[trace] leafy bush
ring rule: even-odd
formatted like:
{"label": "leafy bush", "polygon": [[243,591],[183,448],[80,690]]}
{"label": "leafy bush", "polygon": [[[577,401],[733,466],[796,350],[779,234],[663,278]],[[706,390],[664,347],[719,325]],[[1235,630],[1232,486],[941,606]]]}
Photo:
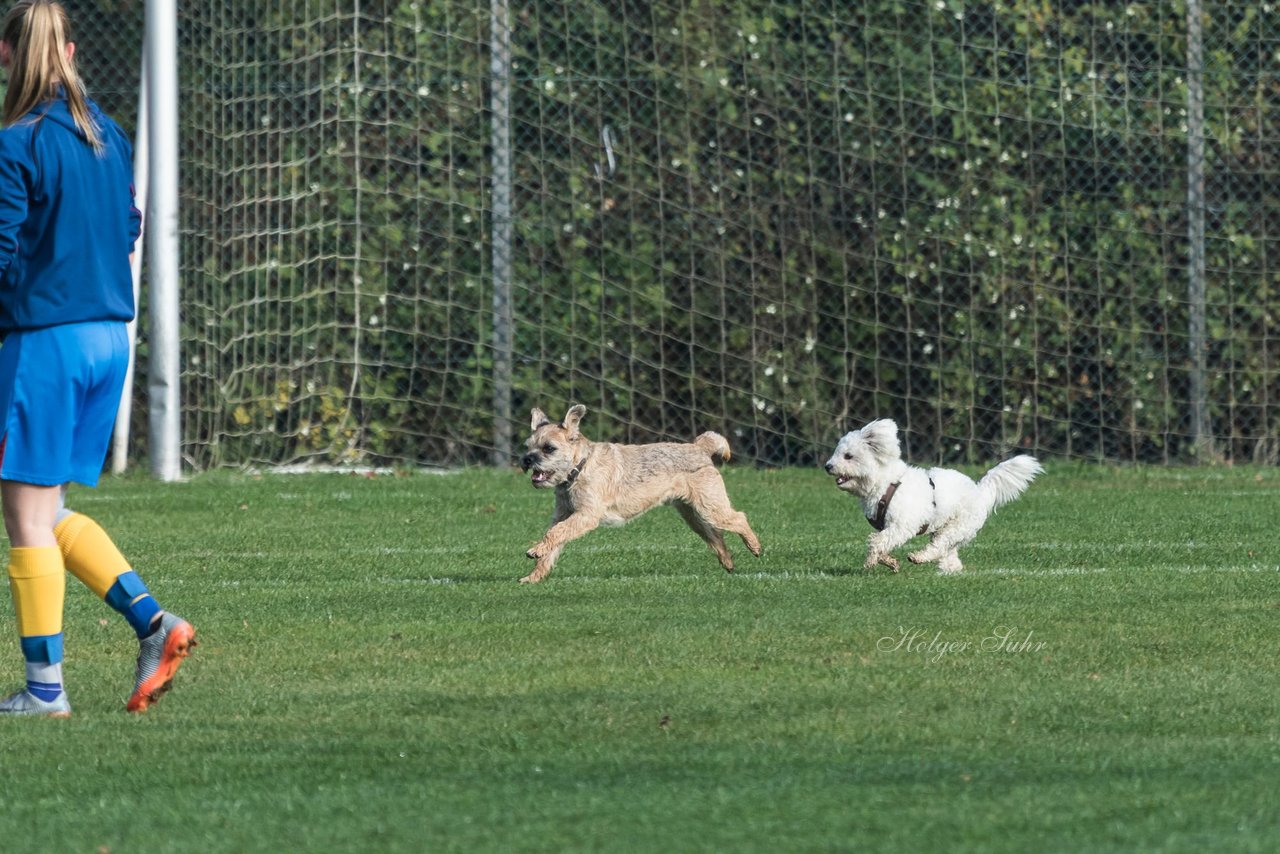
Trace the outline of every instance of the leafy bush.
{"label": "leafy bush", "polygon": [[[1186,15],[1163,4],[802,2],[569,3],[513,3],[514,401],[517,436],[527,407],[587,403],[593,436],[637,441],[686,437],[712,427],[730,434],[738,454],[765,464],[813,464],[844,429],[876,416],[898,418],[914,457],[976,462],[1015,449],[1093,459],[1164,462],[1197,458],[1189,418]],[[489,10],[452,1],[363,3],[361,15],[304,20],[291,4],[221,3],[184,21],[184,253],[189,457],[199,466],[308,458],[420,463],[488,462],[494,449]],[[1205,19],[1208,403],[1218,456],[1275,462],[1277,425],[1272,244],[1275,95],[1262,11],[1236,6]],[[279,415],[240,424],[236,414],[280,407]]]}

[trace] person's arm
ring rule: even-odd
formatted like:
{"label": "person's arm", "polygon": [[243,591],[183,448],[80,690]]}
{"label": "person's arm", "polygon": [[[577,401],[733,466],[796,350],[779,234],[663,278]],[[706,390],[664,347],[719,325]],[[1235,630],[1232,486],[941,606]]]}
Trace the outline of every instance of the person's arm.
{"label": "person's arm", "polygon": [[30,175],[24,146],[15,145],[12,134],[0,133],[0,280],[5,276],[18,251],[18,234],[28,215],[28,188]]}
{"label": "person's arm", "polygon": [[136,205],[136,191],[134,183],[130,183],[129,189],[130,197],[130,233],[131,237],[129,258],[131,267],[133,262],[133,255],[137,248],[137,242],[141,235],[143,217],[141,212]]}

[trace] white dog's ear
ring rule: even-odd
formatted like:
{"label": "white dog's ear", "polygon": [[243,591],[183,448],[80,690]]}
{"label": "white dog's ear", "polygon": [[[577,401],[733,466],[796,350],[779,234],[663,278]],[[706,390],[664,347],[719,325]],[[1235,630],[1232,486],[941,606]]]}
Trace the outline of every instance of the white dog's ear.
{"label": "white dog's ear", "polygon": [[897,425],[892,419],[879,419],[868,424],[859,431],[861,439],[881,462],[890,462],[899,458],[901,453]]}
{"label": "white dog's ear", "polygon": [[551,422],[544,412],[539,408],[534,407],[531,411],[531,428],[534,432],[540,427]]}
{"label": "white dog's ear", "polygon": [[568,432],[571,439],[579,437],[579,424],[586,412],[586,406],[579,404],[570,407],[563,420],[563,425]]}

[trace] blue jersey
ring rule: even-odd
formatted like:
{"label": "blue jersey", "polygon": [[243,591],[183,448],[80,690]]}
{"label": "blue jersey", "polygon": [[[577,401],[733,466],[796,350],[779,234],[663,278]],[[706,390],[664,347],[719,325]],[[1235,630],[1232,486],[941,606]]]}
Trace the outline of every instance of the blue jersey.
{"label": "blue jersey", "polygon": [[37,329],[62,324],[95,321],[129,321],[135,313],[129,256],[140,233],[141,215],[134,204],[131,145],[119,126],[89,101],[89,110],[98,127],[104,150],[96,152],[76,127],[64,95],[40,105],[0,132],[0,332]]}

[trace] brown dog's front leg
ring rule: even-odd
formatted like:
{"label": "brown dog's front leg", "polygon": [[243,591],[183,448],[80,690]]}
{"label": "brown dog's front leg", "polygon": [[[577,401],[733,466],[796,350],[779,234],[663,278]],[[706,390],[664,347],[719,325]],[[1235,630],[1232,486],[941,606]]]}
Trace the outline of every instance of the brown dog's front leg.
{"label": "brown dog's front leg", "polygon": [[535,558],[537,562],[533,571],[524,577],[520,579],[520,583],[536,583],[542,580],[551,570],[554,565],[559,554],[559,549],[555,549],[544,555],[536,556],[532,553],[538,547],[533,548],[527,553],[530,558]]}
{"label": "brown dog's front leg", "polygon": [[541,541],[533,548],[545,554],[548,550],[561,548],[567,543],[582,536],[598,527],[599,520],[580,513],[575,513],[564,520],[551,526]]}
{"label": "brown dog's front leg", "polygon": [[543,579],[551,570],[559,553],[565,544],[585,534],[597,527],[599,523],[598,519],[583,516],[583,514],[575,514],[551,526],[541,541],[536,544],[526,552],[526,556],[537,561],[533,572],[521,579],[521,583],[535,583]]}

